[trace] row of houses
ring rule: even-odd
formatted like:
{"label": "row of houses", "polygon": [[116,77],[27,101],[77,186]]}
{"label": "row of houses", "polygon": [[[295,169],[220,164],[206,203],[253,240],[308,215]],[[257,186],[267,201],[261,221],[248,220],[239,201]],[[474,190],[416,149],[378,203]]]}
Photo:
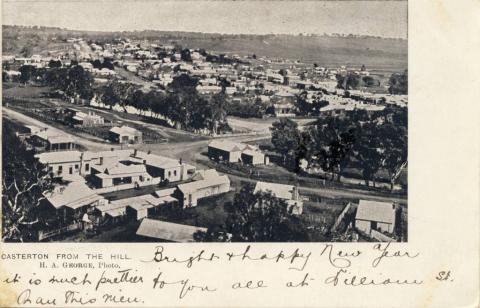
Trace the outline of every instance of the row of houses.
{"label": "row of houses", "polygon": [[132,149],[124,150],[113,150],[107,151],[94,152],[88,151],[82,152],[78,151],[46,152],[35,155],[39,162],[47,167],[49,172],[55,177],[70,177],[76,175],[89,178],[89,181],[95,188],[102,189],[123,185],[131,188],[140,186],[153,185],[166,180],[170,182],[183,181],[192,177],[195,172],[195,167],[184,163],[180,160],[178,160]]}

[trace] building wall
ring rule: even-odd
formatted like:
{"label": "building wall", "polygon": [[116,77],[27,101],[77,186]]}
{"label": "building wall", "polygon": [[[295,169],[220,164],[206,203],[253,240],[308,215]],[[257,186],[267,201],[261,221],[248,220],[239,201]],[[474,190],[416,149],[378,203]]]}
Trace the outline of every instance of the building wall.
{"label": "building wall", "polygon": [[288,203],[288,210],[292,209],[292,214],[295,215],[301,215],[303,212],[303,202],[299,200],[290,200],[286,203]]}
{"label": "building wall", "polygon": [[[129,143],[141,143],[143,142],[142,135],[140,134],[133,136],[135,135],[120,135],[116,133],[112,132],[109,132],[109,138],[112,142],[119,143],[124,143],[122,144]],[[137,138],[137,140],[134,139]]]}
{"label": "building wall", "polygon": [[358,220],[356,220],[355,223],[355,227],[359,230],[368,234],[370,234],[371,226],[370,221]]}
{"label": "building wall", "polygon": [[[356,219],[355,224],[356,228],[368,234],[370,234],[371,228],[371,221],[360,220]],[[389,233],[393,233],[394,225],[392,224],[377,222],[377,231],[387,232]]]}
{"label": "building wall", "polygon": [[[61,176],[73,174],[80,174],[80,170],[82,173],[82,175],[86,175],[90,174],[90,170],[91,165],[90,162],[84,162],[83,165],[78,161],[76,162],[52,163],[48,165],[48,172],[52,172],[55,176]],[[59,171],[60,165],[62,170],[61,174],[59,174]],[[87,163],[89,168],[88,171],[87,169],[86,171]],[[72,173],[69,172],[71,167],[72,169]]]}
{"label": "building wall", "polygon": [[229,160],[230,153],[226,151],[209,146],[208,149],[208,154],[209,158],[216,160]]}
{"label": "building wall", "polygon": [[259,153],[258,155],[250,155],[242,154],[242,161],[247,164],[257,165],[266,163],[265,162],[265,157],[264,155]]}
{"label": "building wall", "polygon": [[181,166],[177,166],[179,167],[168,168],[164,169],[164,179],[168,179],[170,181],[168,182],[173,182],[182,180],[182,170]]}
{"label": "building wall", "polygon": [[228,192],[230,189],[230,183],[225,183],[227,184],[222,184],[204,188],[198,190],[189,194],[184,195],[181,193],[179,199],[183,207],[194,207],[198,205],[198,200],[206,197],[213,196],[224,193]]}

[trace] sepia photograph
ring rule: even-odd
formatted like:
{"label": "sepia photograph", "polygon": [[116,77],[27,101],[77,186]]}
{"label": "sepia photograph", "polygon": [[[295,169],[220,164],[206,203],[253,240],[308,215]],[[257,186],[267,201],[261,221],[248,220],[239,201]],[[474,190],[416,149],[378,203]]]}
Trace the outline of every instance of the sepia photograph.
{"label": "sepia photograph", "polygon": [[157,1],[147,0],[51,1],[3,0],[2,5],[2,242],[112,243],[163,242],[187,243],[205,242],[408,242],[408,1]]}

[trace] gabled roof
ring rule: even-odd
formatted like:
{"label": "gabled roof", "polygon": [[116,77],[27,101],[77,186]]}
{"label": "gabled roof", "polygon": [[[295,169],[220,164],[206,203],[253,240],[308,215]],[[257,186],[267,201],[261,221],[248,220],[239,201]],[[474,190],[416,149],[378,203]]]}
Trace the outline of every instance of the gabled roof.
{"label": "gabled roof", "polygon": [[266,182],[258,181],[255,186],[254,193],[260,192],[261,191],[266,192],[270,192],[276,197],[282,199],[290,200],[293,199],[293,194],[294,186],[292,185],[288,185],[276,183],[270,183]]}
{"label": "gabled roof", "polygon": [[72,182],[67,185],[60,187],[49,193],[45,194],[46,199],[57,209],[65,206],[74,209],[90,204],[104,198],[96,194],[94,190],[90,189],[84,182]]}
{"label": "gabled roof", "polygon": [[155,195],[160,198],[161,197],[168,196],[173,194],[175,190],[175,188],[167,188],[169,189],[164,189],[155,191]]}
{"label": "gabled roof", "polygon": [[357,208],[356,219],[360,220],[364,220],[378,222],[389,223],[393,224],[395,221],[395,217],[396,213],[395,208],[393,203],[389,202],[382,202],[374,201],[360,200],[359,204]]}
{"label": "gabled roof", "polygon": [[225,140],[213,140],[208,146],[210,147],[222,150],[228,152],[241,151],[248,147],[247,146],[246,144],[238,143],[233,142]]}
{"label": "gabled roof", "polygon": [[133,162],[137,162],[141,163],[145,160],[147,165],[163,168],[172,168],[181,166],[179,160],[163,156],[161,156],[153,154],[149,154],[145,152],[139,151],[138,150],[136,156],[132,155],[128,158]]}
{"label": "gabled roof", "polygon": [[194,242],[193,234],[198,231],[206,232],[208,230],[204,228],[187,225],[179,224],[163,221],[144,218],[141,223],[136,233],[137,235],[156,239],[160,239],[169,241],[174,242]]}
{"label": "gabled roof", "polygon": [[230,181],[227,175],[222,175],[224,176],[220,176],[203,180],[200,180],[187,183],[183,184],[180,184],[177,186],[180,191],[185,194],[197,191],[197,190],[214,186],[225,184],[229,184],[231,182]]}
{"label": "gabled roof", "polygon": [[114,166],[110,167],[106,169],[105,173],[109,175],[133,174],[142,173],[146,173],[146,167],[143,165],[136,165],[134,164],[130,165],[126,165],[119,163]]}
{"label": "gabled roof", "polygon": [[56,163],[69,162],[75,162],[80,161],[81,153],[82,152],[76,151],[63,151],[59,152],[45,152],[40,154],[36,154],[35,157],[38,159],[40,163],[45,165],[48,164]]}
{"label": "gabled roof", "polygon": [[259,156],[263,157],[264,155],[263,153],[259,151],[256,151],[249,149],[242,151],[242,155],[246,155],[254,157],[255,156]]}
{"label": "gabled roof", "polygon": [[109,131],[120,135],[137,135],[141,134],[141,132],[134,128],[127,126],[123,125],[125,126],[118,127],[114,127]]}
{"label": "gabled roof", "polygon": [[214,169],[209,169],[205,170],[198,170],[192,178],[194,181],[211,179],[214,178],[219,177],[219,176],[218,172]]}
{"label": "gabled roof", "polygon": [[55,132],[51,130],[47,129],[36,132],[34,135],[41,139],[46,140],[47,140],[52,143],[73,142],[73,138],[71,136],[64,134]]}

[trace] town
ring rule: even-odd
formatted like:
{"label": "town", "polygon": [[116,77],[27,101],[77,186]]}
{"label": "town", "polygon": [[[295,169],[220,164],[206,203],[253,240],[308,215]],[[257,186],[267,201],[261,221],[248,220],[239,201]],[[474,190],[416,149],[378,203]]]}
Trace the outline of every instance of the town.
{"label": "town", "polygon": [[[379,67],[368,63],[331,63],[265,55],[258,52],[222,52],[187,44],[174,36],[158,38],[125,33],[81,33],[55,28],[3,26],[2,85],[3,176],[2,177],[3,241],[109,242],[290,242],[408,241],[407,213],[408,73],[405,65]],[[352,39],[376,42],[374,38],[326,36],[321,39],[342,42]],[[29,41],[28,45],[15,45],[18,38]],[[279,39],[273,35],[260,40]]]}

